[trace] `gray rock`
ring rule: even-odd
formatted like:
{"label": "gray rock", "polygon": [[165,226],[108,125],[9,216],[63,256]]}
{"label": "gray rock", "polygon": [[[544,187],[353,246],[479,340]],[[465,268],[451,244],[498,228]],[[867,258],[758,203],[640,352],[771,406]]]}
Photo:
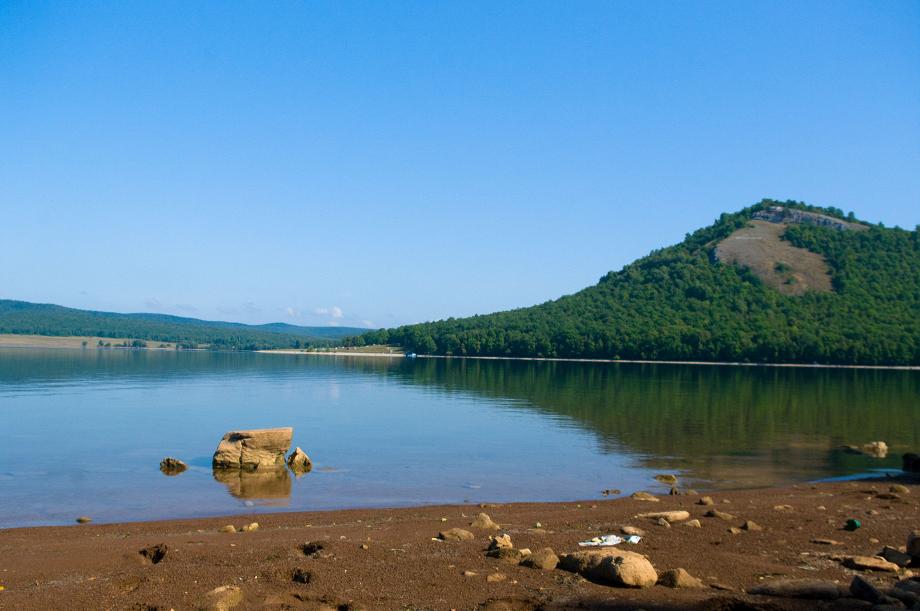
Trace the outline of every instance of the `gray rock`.
{"label": "gray rock", "polygon": [[873,604],[884,604],[886,601],[886,597],[879,589],[859,575],[856,575],[851,582],[849,589],[851,594],[856,598],[867,601]]}
{"label": "gray rock", "polygon": [[910,565],[912,559],[910,555],[889,546],[885,546],[881,552],[878,555],[902,568]]}
{"label": "gray rock", "polygon": [[920,558],[920,530],[915,530],[908,535],[906,547],[906,553],[915,558]]}

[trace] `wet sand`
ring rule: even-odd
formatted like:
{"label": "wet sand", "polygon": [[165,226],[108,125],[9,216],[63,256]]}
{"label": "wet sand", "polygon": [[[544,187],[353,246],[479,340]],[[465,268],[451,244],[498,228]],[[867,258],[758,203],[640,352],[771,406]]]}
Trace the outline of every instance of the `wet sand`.
{"label": "wet sand", "polygon": [[[852,598],[835,603],[754,596],[745,591],[779,577],[830,580],[846,586],[856,573],[887,587],[906,574],[862,572],[843,567],[843,556],[877,554],[884,545],[904,546],[909,531],[920,528],[920,484],[902,480],[910,492],[891,495],[892,479],[712,493],[716,509],[736,516],[730,520],[703,516],[711,507],[699,505],[700,495],[662,496],[657,503],[632,499],[590,500],[579,503],[531,503],[264,514],[242,517],[117,524],[9,529],[0,531],[0,609],[196,609],[207,603],[206,592],[228,584],[241,588],[243,600],[235,609],[684,609],[782,609],[859,608]],[[559,554],[578,550],[577,542],[634,524],[647,532],[641,543],[622,547],[647,555],[659,573],[679,566],[704,581],[704,589],[675,589],[659,586],[636,591],[595,583],[560,569],[545,571],[504,562],[484,555],[491,532],[470,527],[473,517],[484,511],[512,538],[515,548],[551,548]],[[636,513],[682,509],[701,521],[702,528],[660,525]],[[474,532],[473,541],[433,541],[440,531],[456,527]],[[255,521],[261,526],[253,532],[221,533],[219,529],[228,524],[240,526]],[[156,564],[139,552],[158,544],[167,552]],[[763,531],[728,532],[749,519],[763,527]],[[842,529],[847,518],[860,519],[862,527],[852,532]],[[834,539],[840,545],[814,544],[813,539]]]}

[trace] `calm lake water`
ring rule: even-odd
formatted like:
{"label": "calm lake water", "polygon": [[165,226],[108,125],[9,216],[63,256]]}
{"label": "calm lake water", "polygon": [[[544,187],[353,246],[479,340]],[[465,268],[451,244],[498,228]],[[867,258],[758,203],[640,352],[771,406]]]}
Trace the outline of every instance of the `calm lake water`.
{"label": "calm lake water", "polygon": [[[664,491],[652,478],[655,473],[675,473],[697,490],[782,484],[899,467],[901,452],[920,449],[920,372],[564,363],[427,359],[342,358],[226,353],[104,350],[49,350],[0,348],[0,527],[72,523],[76,516],[89,515],[100,522],[232,514],[245,512],[490,501],[595,499],[603,489]],[[217,481],[209,461],[223,433],[231,429],[294,426],[294,441],[314,459],[314,471],[297,480],[287,475],[253,481]],[[884,439],[894,450],[887,460],[845,454],[838,446]],[[191,469],[175,478],[162,475],[157,465],[165,455],[184,459]]]}

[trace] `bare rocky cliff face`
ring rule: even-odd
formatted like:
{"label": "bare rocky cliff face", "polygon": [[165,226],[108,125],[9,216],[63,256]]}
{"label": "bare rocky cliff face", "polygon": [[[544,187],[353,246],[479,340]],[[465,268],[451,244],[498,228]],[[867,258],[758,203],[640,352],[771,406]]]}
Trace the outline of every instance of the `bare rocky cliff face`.
{"label": "bare rocky cliff face", "polygon": [[856,223],[851,223],[831,216],[779,206],[772,206],[766,210],[755,211],[751,219],[766,221],[774,223],[795,224],[806,224],[830,228],[841,231],[866,229],[863,225]]}

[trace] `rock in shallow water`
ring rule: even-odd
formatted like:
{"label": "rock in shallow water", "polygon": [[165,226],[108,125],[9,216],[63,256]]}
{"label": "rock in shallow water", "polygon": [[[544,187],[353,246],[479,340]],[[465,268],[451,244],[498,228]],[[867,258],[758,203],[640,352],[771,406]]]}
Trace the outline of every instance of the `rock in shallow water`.
{"label": "rock in shallow water", "polygon": [[312,470],[312,462],[309,457],[300,447],[296,447],[294,451],[288,456],[287,461],[288,466],[296,476],[302,475]]}
{"label": "rock in shallow water", "polygon": [[166,457],[159,463],[159,468],[166,476],[175,476],[187,470],[187,464],[178,459],[170,457]]}
{"label": "rock in shallow water", "polygon": [[285,464],[285,455],[290,447],[293,431],[291,427],[283,428],[233,431],[225,434],[219,444],[212,461],[213,467],[217,469],[238,469],[250,471],[261,469],[271,469],[283,468]]}

